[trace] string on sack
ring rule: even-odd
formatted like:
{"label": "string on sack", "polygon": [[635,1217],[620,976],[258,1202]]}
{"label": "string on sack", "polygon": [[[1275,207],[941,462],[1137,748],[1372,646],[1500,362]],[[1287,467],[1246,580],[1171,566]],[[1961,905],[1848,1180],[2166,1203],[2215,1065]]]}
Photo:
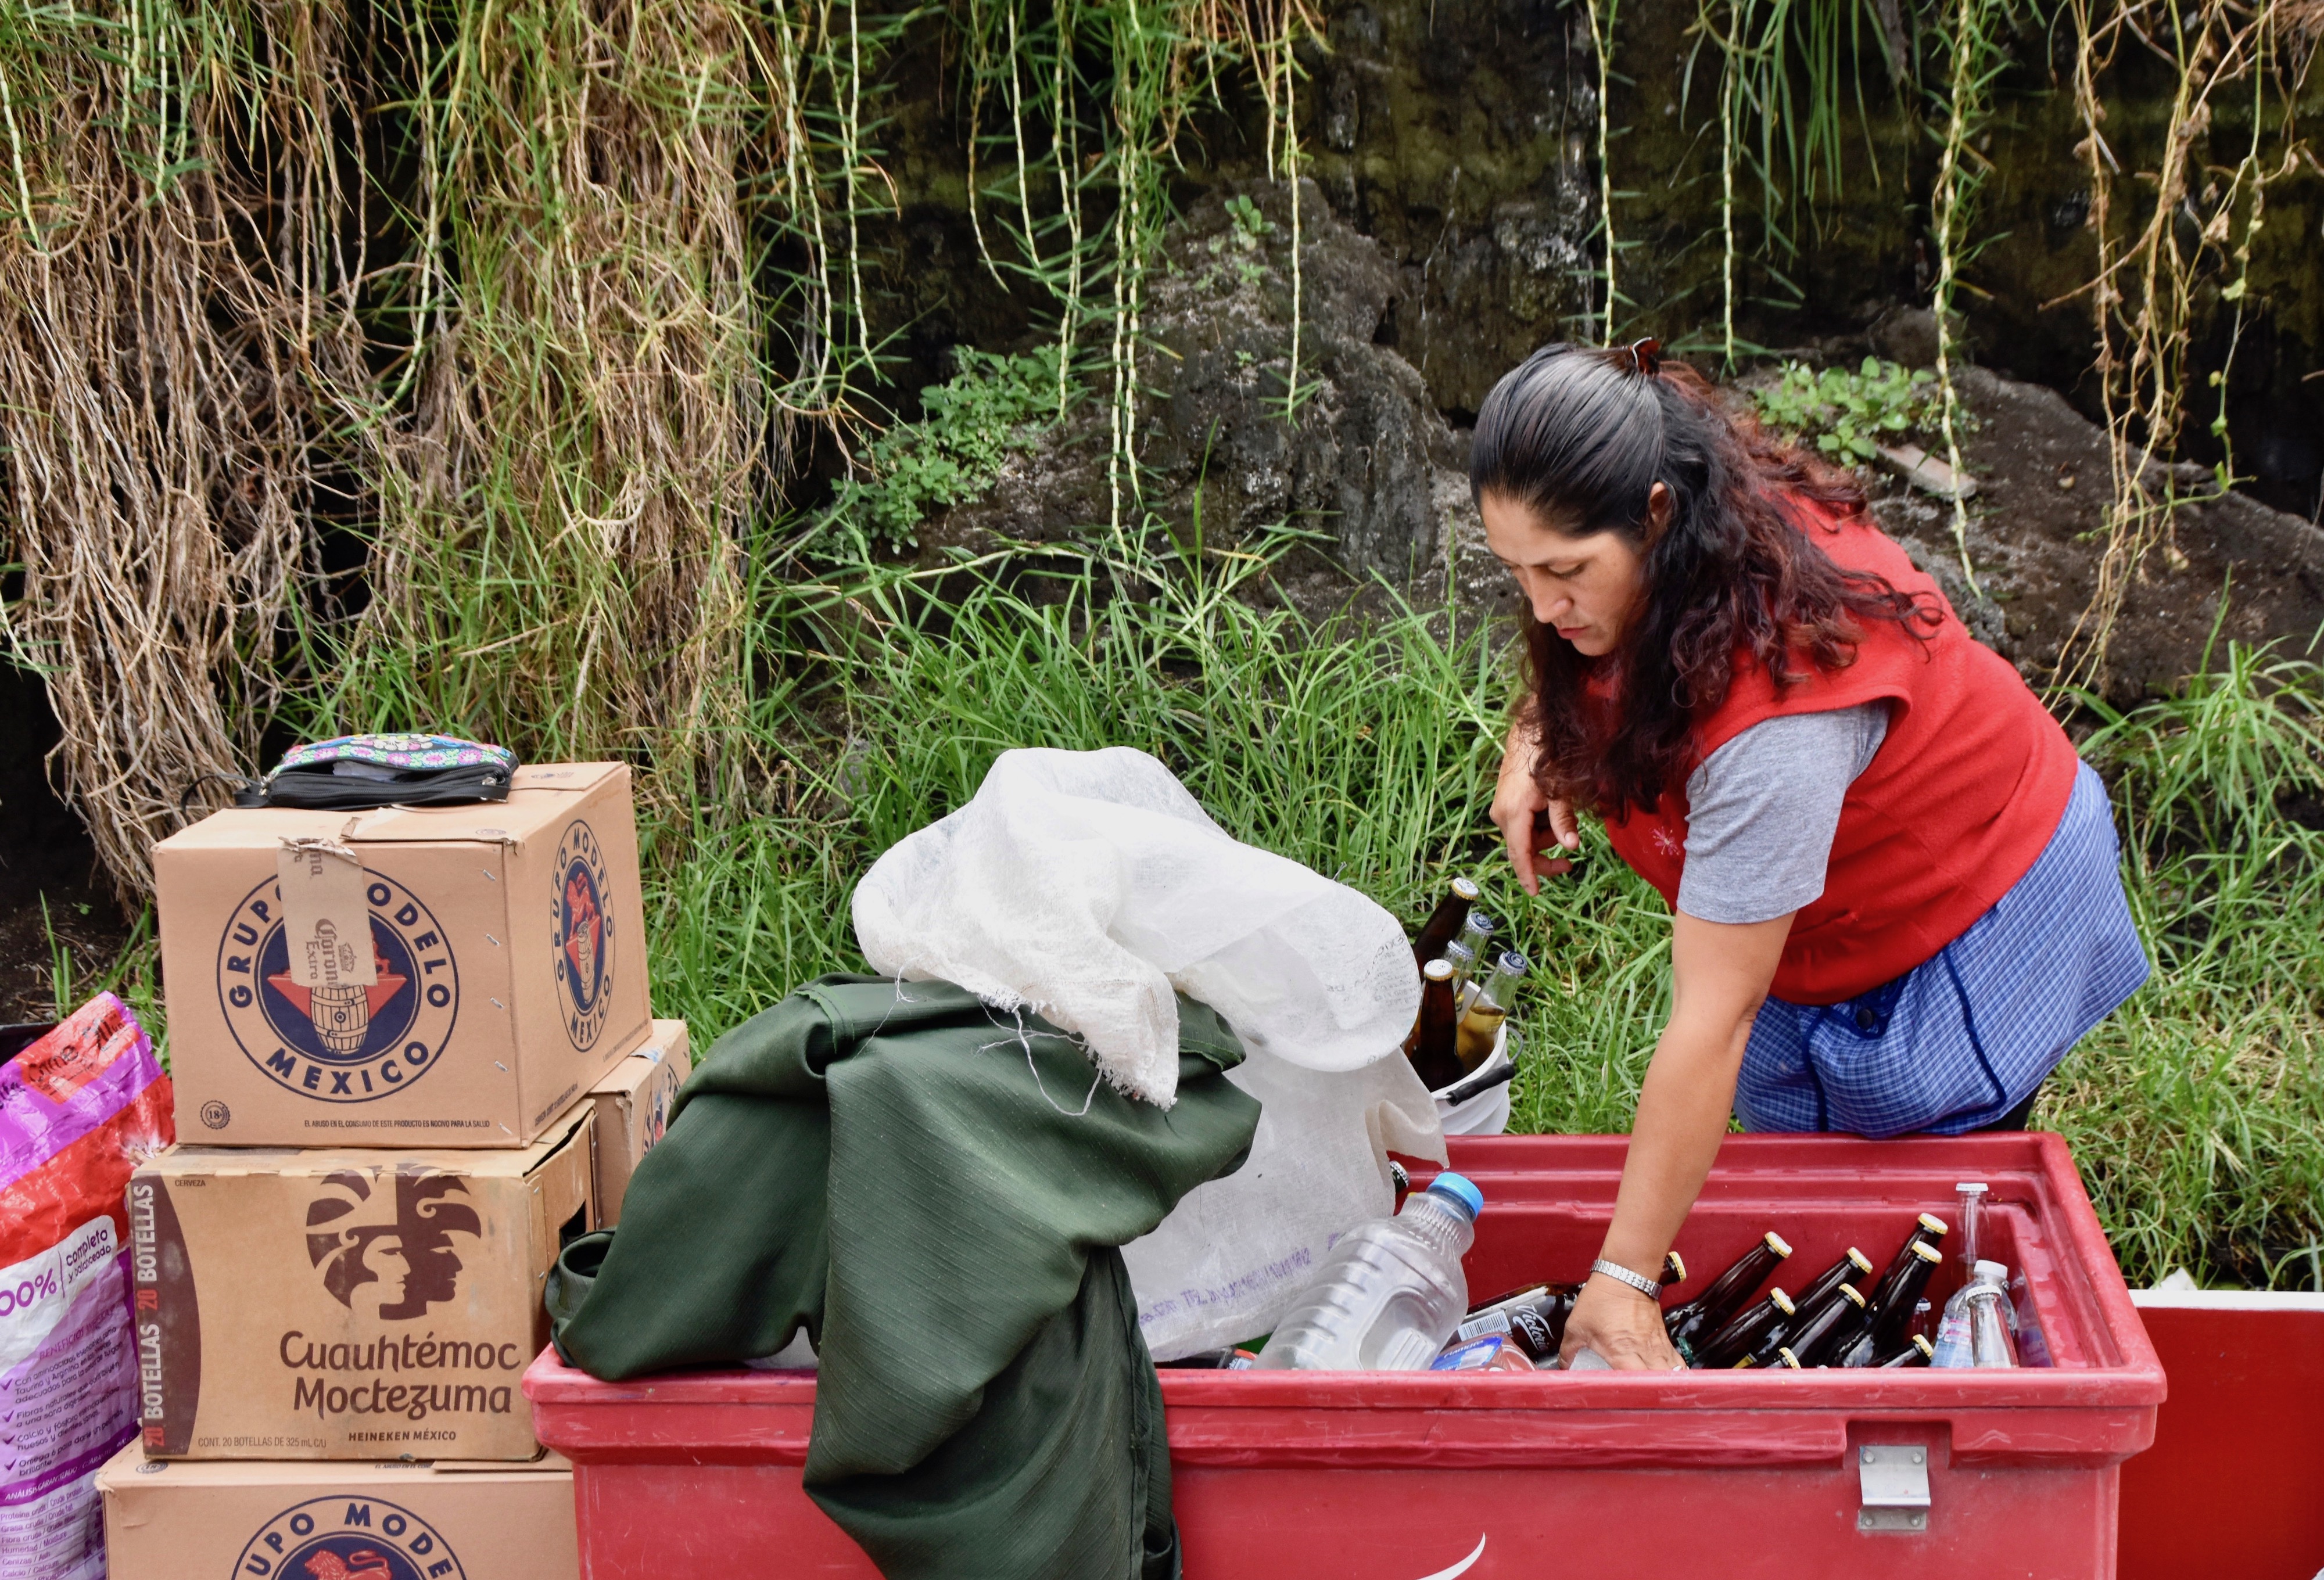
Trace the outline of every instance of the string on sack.
{"label": "string on sack", "polygon": [[[1094,1070],[1092,1085],[1079,1109],[1067,1109],[1048,1093],[1039,1072],[1024,1020],[1023,1012],[1021,1007],[1011,1011],[1014,1019],[1013,1034],[979,1046],[978,1051],[982,1052],[1007,1046],[1013,1042],[1022,1048],[1037,1089],[1054,1111],[1063,1116],[1078,1118],[1086,1116],[1093,1103],[1095,1093],[1103,1079],[1102,1070]],[[1088,1050],[1082,1039],[1070,1033],[1054,1033],[1079,1047],[1086,1056]],[[987,1016],[996,1029],[1010,1031],[992,1015],[991,1006],[986,1006]]]}

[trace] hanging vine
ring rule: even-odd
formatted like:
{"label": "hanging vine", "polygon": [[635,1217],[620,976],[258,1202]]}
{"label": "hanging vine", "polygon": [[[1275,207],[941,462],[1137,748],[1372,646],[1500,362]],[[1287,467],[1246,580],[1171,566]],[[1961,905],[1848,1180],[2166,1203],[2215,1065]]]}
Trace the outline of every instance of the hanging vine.
{"label": "hanging vine", "polygon": [[124,9],[11,6],[0,11],[0,131],[6,140],[5,214],[0,216],[0,508],[22,591],[0,613],[12,657],[43,676],[62,735],[50,771],[88,827],[117,893],[133,904],[151,890],[150,847],[186,815],[218,804],[281,701],[292,669],[280,661],[314,565],[308,522],[327,507],[325,480],[354,459],[333,396],[365,379],[355,309],[367,232],[341,221],[370,183],[362,148],[330,133],[354,98],[340,15],[327,5],[148,0]]}
{"label": "hanging vine", "polygon": [[[2229,358],[2240,338],[2253,239],[2264,227],[2266,187],[2294,170],[2305,148],[2296,135],[2290,82],[2273,130],[2279,152],[2268,159],[2267,91],[2277,67],[2276,1],[2200,0],[2183,11],[2157,0],[2130,0],[2102,14],[2087,0],[2070,0],[2077,45],[2073,90],[2085,134],[2078,151],[2088,174],[2098,270],[2081,292],[2090,298],[2097,343],[2096,371],[2107,436],[2111,490],[2096,588],[2061,654],[2055,681],[2061,689],[2088,687],[2103,678],[2108,642],[2130,587],[2158,545],[2167,552],[2176,510],[2184,503],[2224,491],[2232,482],[2232,453],[2206,483],[2187,493],[2172,465],[2187,413],[2188,361],[2202,280],[2231,266],[2235,274],[2218,293],[2236,308]],[[2143,50],[2168,64],[2175,84],[2156,169],[2139,177],[2135,202],[2120,201],[2121,164],[2103,133],[2106,111],[2098,82],[2125,48]],[[2238,81],[2252,87],[2251,132],[2246,150],[2232,167],[2210,167],[2205,158],[2218,95]],[[2227,367],[2211,376],[2221,403],[2211,430],[2225,443]],[[2181,221],[2192,217],[2195,241],[2187,241]]]}
{"label": "hanging vine", "polygon": [[[980,251],[992,276],[1026,280],[1044,294],[1058,322],[1058,414],[1065,412],[1070,371],[1079,363],[1078,329],[1101,313],[1106,324],[1102,373],[1106,407],[1109,528],[1119,538],[1134,526],[1139,487],[1137,440],[1146,274],[1172,214],[1167,187],[1183,124],[1199,103],[1217,100],[1223,73],[1246,67],[1266,108],[1262,149],[1268,177],[1290,185],[1294,311],[1282,409],[1290,418],[1300,401],[1302,262],[1296,44],[1317,25],[1301,0],[1264,0],[1250,6],[1220,0],[1111,0],[1100,5],[1057,0],[1047,15],[1034,15],[1027,0],[970,0],[963,28],[973,171],[984,169],[987,150],[1006,157],[1006,174],[971,181],[971,215]],[[994,253],[985,230],[985,212],[996,204],[1014,210],[1002,223],[1012,242],[1006,259]],[[1086,55],[1107,62],[1107,77],[1087,81],[1072,63]],[[1102,233],[1087,223],[1092,195],[1112,205]],[[1053,170],[1056,194],[1054,209],[1031,196]],[[1098,144],[1094,161],[1082,152],[1085,135]],[[1093,288],[1107,293],[1102,308],[1088,299]]]}
{"label": "hanging vine", "polygon": [[[1822,208],[1840,195],[1848,102],[1851,99],[1870,152],[1870,123],[1859,63],[1868,23],[1886,51],[1887,27],[1869,9],[1869,0],[1699,0],[1682,88],[1682,108],[1690,102],[1703,49],[1715,48],[1719,66],[1713,111],[1717,123],[1720,188],[1720,324],[1717,343],[1724,366],[1732,371],[1740,355],[1763,349],[1739,338],[1735,321],[1741,295],[1738,176],[1747,176],[1757,185],[1758,263],[1772,282],[1796,299],[1803,294],[1775,261],[1799,253],[1795,230],[1817,227]],[[1872,159],[1873,178],[1881,180],[1877,157]]]}
{"label": "hanging vine", "polygon": [[1616,303],[1618,299],[1616,269],[1618,247],[1614,219],[1611,152],[1610,97],[1612,82],[1612,51],[1619,0],[1602,0],[1603,15],[1600,14],[1601,0],[1585,0],[1596,72],[1596,152],[1599,177],[1599,225],[1602,240],[1603,306],[1600,316],[1599,340],[1601,346],[1613,344]]}
{"label": "hanging vine", "polygon": [[1950,0],[1945,45],[1947,69],[1939,163],[1931,196],[1931,228],[1938,263],[1932,299],[1936,331],[1936,375],[1941,396],[1940,427],[1955,484],[1950,497],[1955,547],[1970,593],[1980,592],[1969,544],[1968,476],[1960,444],[1966,417],[1954,371],[1961,352],[1956,304],[1964,287],[1962,269],[1981,249],[1970,230],[1976,196],[1990,167],[1975,141],[1990,119],[1993,83],[2009,61],[2001,29],[2009,20],[2009,0]]}

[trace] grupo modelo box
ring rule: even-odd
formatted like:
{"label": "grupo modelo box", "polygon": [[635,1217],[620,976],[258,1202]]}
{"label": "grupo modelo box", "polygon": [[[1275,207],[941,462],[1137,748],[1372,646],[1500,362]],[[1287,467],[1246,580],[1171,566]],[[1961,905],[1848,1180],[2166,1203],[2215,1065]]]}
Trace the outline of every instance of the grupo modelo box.
{"label": "grupo modelo box", "polygon": [[519,1378],[548,1337],[541,1291],[559,1245],[592,1226],[591,1105],[583,1101],[531,1148],[512,1152],[292,1150],[176,1146],[130,1178],[128,1212],[143,1449],[154,1457],[527,1459],[538,1451]]}
{"label": "grupo modelo box", "polygon": [[600,1227],[617,1224],[631,1176],[643,1157],[666,1132],[671,1103],[691,1070],[687,1025],[683,1020],[657,1019],[646,1043],[619,1063],[593,1088],[595,1216]]}
{"label": "grupo modelo box", "polygon": [[[154,851],[171,1061],[187,1140],[231,1145],[524,1147],[646,1035],[650,1017],[636,836],[628,768],[619,764],[564,764],[520,768],[506,802],[355,813],[263,808],[225,810],[160,843]],[[294,917],[283,886],[298,858],[310,857],[337,902]]]}
{"label": "grupo modelo box", "polygon": [[553,1454],[530,1463],[489,1465],[403,1463],[316,1465],[185,1463],[146,1459],[134,1444],[99,1471],[110,1580],[578,1580],[571,1467]]}

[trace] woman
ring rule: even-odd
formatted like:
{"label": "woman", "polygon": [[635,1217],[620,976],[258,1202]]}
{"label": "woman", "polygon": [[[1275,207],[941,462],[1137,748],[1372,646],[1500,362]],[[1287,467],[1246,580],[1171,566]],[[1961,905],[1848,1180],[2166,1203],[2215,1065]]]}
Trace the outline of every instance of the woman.
{"label": "woman", "polygon": [[1662,893],[1673,912],[1673,1009],[1646,1075],[1613,1220],[1563,1340],[1568,1359],[1586,1346],[1620,1369],[1674,1367],[1652,1279],[1693,1203],[1734,1113],[1748,1129],[1894,1134],[2022,1127],[2038,1086],[2071,1044],[2144,982],[2148,966],[2129,920],[2105,789],[2012,666],[1969,638],[1933,582],[1868,521],[1863,493],[1844,476],[1772,440],[1683,365],[1660,366],[1649,340],[1624,351],[1550,346],[1503,378],[1479,413],[1471,476],[1489,545],[1526,594],[1530,689],[1509,737],[1492,813],[1527,892],[1578,848],[1577,809],[1599,813],[1617,852]]}

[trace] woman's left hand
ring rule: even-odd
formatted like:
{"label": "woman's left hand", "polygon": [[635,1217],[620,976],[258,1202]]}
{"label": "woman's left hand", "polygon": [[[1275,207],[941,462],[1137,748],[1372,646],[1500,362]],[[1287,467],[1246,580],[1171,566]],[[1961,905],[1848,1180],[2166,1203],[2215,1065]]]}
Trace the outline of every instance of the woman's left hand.
{"label": "woman's left hand", "polygon": [[[1713,1163],[1724,1134],[1754,1017],[1770,986],[1793,922],[1790,914],[1760,923],[1723,925],[1678,912],[1672,938],[1674,1008],[1644,1079],[1612,1220],[1600,1255],[1644,1277],[1661,1267]],[[1613,1278],[1592,1272],[1568,1321],[1562,1354],[1567,1363],[1586,1345],[1617,1369],[1672,1369],[1679,1364],[1655,1300]]]}
{"label": "woman's left hand", "polygon": [[1595,1352],[1614,1369],[1668,1371],[1678,1368],[1681,1361],[1665,1331],[1659,1303],[1638,1291],[1594,1272],[1582,1288],[1567,1322],[1561,1349],[1562,1364],[1568,1366],[1584,1346]]}

